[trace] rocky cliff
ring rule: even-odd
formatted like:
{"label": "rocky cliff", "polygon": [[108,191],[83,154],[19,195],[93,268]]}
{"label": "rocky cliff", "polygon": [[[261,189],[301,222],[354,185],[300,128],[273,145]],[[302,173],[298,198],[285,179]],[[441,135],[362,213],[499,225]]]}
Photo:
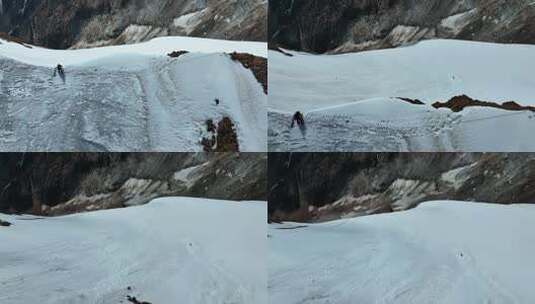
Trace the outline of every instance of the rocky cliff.
{"label": "rocky cliff", "polygon": [[489,154],[458,153],[274,153],[269,156],[268,178],[269,182],[269,211],[271,220],[318,221],[411,209],[424,201],[444,199],[448,200],[477,201],[502,204],[521,203],[535,203],[535,154],[509,154],[505,153]]}
{"label": "rocky cliff", "polygon": [[28,212],[36,214],[56,215],[144,204],[157,197],[168,196],[187,196],[234,200],[266,200],[266,184],[267,156],[259,153],[98,153],[5,153],[0,156],[0,213]]}
{"label": "rocky cliff", "polygon": [[87,47],[141,42],[158,36],[179,35],[236,40],[248,40],[265,41],[267,29],[267,2],[260,0],[163,0],[159,1],[143,0],[74,0],[70,1],[28,0],[2,0],[0,4],[0,31],[18,37],[31,44],[58,49]]}
{"label": "rocky cliff", "polygon": [[269,39],[272,47],[278,46],[298,50],[321,53],[328,52],[337,53],[396,47],[414,43],[423,39],[440,38],[448,38],[505,43],[535,43],[535,6],[531,0],[332,0],[328,1],[322,0],[271,0],[269,7]]}

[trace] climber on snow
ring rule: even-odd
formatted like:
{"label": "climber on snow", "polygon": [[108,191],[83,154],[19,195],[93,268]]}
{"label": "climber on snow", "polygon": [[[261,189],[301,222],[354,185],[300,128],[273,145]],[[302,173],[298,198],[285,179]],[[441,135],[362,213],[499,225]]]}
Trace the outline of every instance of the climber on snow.
{"label": "climber on snow", "polygon": [[295,123],[297,123],[298,126],[302,128],[305,124],[303,114],[299,111],[297,111],[293,116],[291,124],[291,128],[293,128]]}
{"label": "climber on snow", "polygon": [[56,68],[54,70],[54,75],[55,77],[58,73],[59,75],[60,76],[64,75],[64,70],[62,65],[60,64],[58,64]]}
{"label": "climber on snow", "polygon": [[65,72],[63,66],[60,64],[58,64],[54,70],[54,74],[53,76],[59,75],[61,79],[65,82]]}

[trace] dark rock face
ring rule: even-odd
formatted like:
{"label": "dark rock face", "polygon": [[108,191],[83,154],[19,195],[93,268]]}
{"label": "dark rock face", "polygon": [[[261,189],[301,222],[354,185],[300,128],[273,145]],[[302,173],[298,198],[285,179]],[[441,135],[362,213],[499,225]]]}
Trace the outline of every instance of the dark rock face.
{"label": "dark rock face", "polygon": [[260,57],[245,53],[240,53],[234,52],[230,54],[232,60],[240,62],[245,68],[250,69],[253,73],[258,82],[262,85],[265,94],[269,93],[268,92],[268,65],[267,58]]}
{"label": "dark rock face", "polygon": [[531,106],[523,106],[519,104],[514,101],[510,101],[502,103],[493,102],[477,100],[473,99],[466,95],[460,95],[452,98],[446,102],[435,102],[432,106],[436,108],[448,108],[455,112],[459,112],[463,111],[466,107],[489,107],[512,111],[531,111],[535,112],[535,107]]}
{"label": "dark rock face", "polygon": [[[0,4],[0,32],[5,32],[22,39],[28,43],[57,49],[76,48],[139,42],[160,36],[179,35],[237,40],[250,40],[265,41],[267,29],[267,5],[259,0],[222,1],[174,0],[74,0],[70,1],[20,0],[2,0]],[[180,22],[174,22],[178,18],[186,15],[193,18],[184,17]]]}
{"label": "dark rock face", "polygon": [[484,202],[506,204],[535,202],[535,154],[509,154],[505,153],[489,154],[467,153],[291,153],[272,153],[269,157],[269,192],[268,197],[270,218],[274,220],[313,221],[329,220],[347,216],[356,216],[404,210],[415,207],[421,202],[440,199]]}
{"label": "dark rock face", "polygon": [[317,0],[296,0],[292,1],[272,0],[269,7],[270,18],[269,31],[270,45],[318,53],[331,52],[336,53],[395,47],[410,44],[424,39],[437,38],[448,38],[505,43],[535,43],[535,9],[529,0],[356,0],[333,0],[329,1]]}
{"label": "dark rock face", "polygon": [[[121,207],[145,203],[157,197],[168,196],[187,196],[237,200],[265,200],[267,185],[267,156],[255,153],[76,153],[5,153],[0,155],[0,213],[28,212],[36,214],[58,215],[86,211]],[[184,169],[182,176],[178,178],[174,175]]]}

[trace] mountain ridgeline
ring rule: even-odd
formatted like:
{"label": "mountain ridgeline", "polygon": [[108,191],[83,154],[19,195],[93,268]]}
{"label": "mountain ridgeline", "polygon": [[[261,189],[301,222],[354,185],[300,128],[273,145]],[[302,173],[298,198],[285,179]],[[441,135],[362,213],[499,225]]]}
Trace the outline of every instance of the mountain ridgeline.
{"label": "mountain ridgeline", "polygon": [[275,221],[285,220],[300,221],[320,221],[341,218],[406,210],[414,207],[423,202],[433,200],[450,200],[473,201],[504,204],[521,203],[533,203],[535,199],[535,154],[495,153],[486,154],[474,153],[285,153],[272,153],[269,157],[268,179],[269,187],[268,201],[270,218]]}
{"label": "mountain ridgeline", "polygon": [[0,31],[21,39],[27,43],[55,49],[78,48],[141,42],[157,37],[176,35],[235,40],[265,41],[267,29],[267,3],[261,0],[163,0],[159,1],[145,0],[83,0],[61,1],[37,0],[2,0],[0,4]]}
{"label": "mountain ridgeline", "polygon": [[535,6],[531,0],[333,0],[329,1],[319,0],[272,0],[269,4],[269,40],[271,47],[280,47],[317,53],[335,53],[356,52],[365,50],[389,48],[412,44],[424,39],[445,38],[504,43],[512,43],[535,44]]}
{"label": "mountain ridgeline", "polygon": [[185,196],[234,200],[266,200],[266,184],[267,156],[256,153],[65,153],[2,153],[0,157],[0,213],[26,213],[50,215],[58,215],[144,204],[157,197],[172,196]]}

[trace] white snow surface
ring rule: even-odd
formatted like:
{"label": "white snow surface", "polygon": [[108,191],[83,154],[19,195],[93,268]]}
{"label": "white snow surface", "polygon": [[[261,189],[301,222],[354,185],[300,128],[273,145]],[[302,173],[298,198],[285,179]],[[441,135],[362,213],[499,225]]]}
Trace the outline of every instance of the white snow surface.
{"label": "white snow surface", "polygon": [[333,303],[342,304],[365,303],[505,303],[531,303],[535,301],[535,292],[531,283],[535,278],[532,258],[535,253],[535,234],[532,229],[535,210],[534,205],[512,205],[508,206],[465,202],[438,201],[425,203],[410,211],[340,220],[321,224],[296,224],[270,225],[269,252],[268,262],[270,303]]}
{"label": "white snow surface", "polygon": [[[0,150],[5,151],[177,151],[181,152],[202,151],[200,141],[208,119],[219,121],[226,115],[234,122],[238,136],[240,151],[257,152],[267,151],[267,97],[252,72],[222,53],[235,51],[267,56],[266,43],[228,41],[185,37],[165,37],[138,44],[75,50],[53,50],[36,47],[29,48],[16,43],[0,41],[0,106],[2,118],[0,122]],[[65,65],[66,83],[52,76],[52,67],[59,63]],[[169,58],[166,54],[176,50],[185,50],[191,52],[176,58]],[[220,99],[220,105],[216,107],[215,98]]]}
{"label": "white snow surface", "polygon": [[220,53],[243,52],[267,58],[267,43],[259,42],[234,41],[202,38],[174,36],[175,37],[161,37],[153,39],[149,41],[135,44],[113,46],[109,46],[87,49],[65,50],[53,50],[35,46],[25,47],[17,43],[10,42],[0,39],[0,56],[10,58],[20,62],[38,66],[55,67],[59,62],[65,66],[82,65],[86,64],[90,65],[94,61],[113,57],[109,60],[104,60],[109,63],[128,62],[126,59],[122,60],[120,58],[126,56],[160,58],[173,51],[182,50],[188,51],[194,53]]}
{"label": "white snow surface", "polygon": [[[468,108],[459,113],[454,113],[448,109],[434,109],[431,104],[437,101],[445,102],[455,96],[465,94],[475,99],[497,102],[515,101],[523,105],[535,105],[535,78],[531,76],[535,66],[535,45],[511,45],[451,40],[429,40],[407,47],[338,55],[317,55],[288,51],[295,56],[287,56],[275,51],[270,51],[269,78],[270,83],[269,114],[269,149],[275,151],[503,151],[535,151],[535,141],[531,141],[530,129],[535,128],[535,113],[528,111],[516,112],[480,107]],[[294,111],[304,112],[307,125],[306,132],[288,129]],[[414,105],[401,101],[397,97],[422,100],[427,105]]]}
{"label": "white snow surface", "polygon": [[267,303],[266,278],[266,202],[236,202],[174,197],[153,200],[149,205],[51,218],[0,215],[14,225],[0,231],[0,302],[13,304],[22,303],[91,303],[108,304],[127,303],[126,295],[135,296],[140,300],[158,304],[191,303]]}

